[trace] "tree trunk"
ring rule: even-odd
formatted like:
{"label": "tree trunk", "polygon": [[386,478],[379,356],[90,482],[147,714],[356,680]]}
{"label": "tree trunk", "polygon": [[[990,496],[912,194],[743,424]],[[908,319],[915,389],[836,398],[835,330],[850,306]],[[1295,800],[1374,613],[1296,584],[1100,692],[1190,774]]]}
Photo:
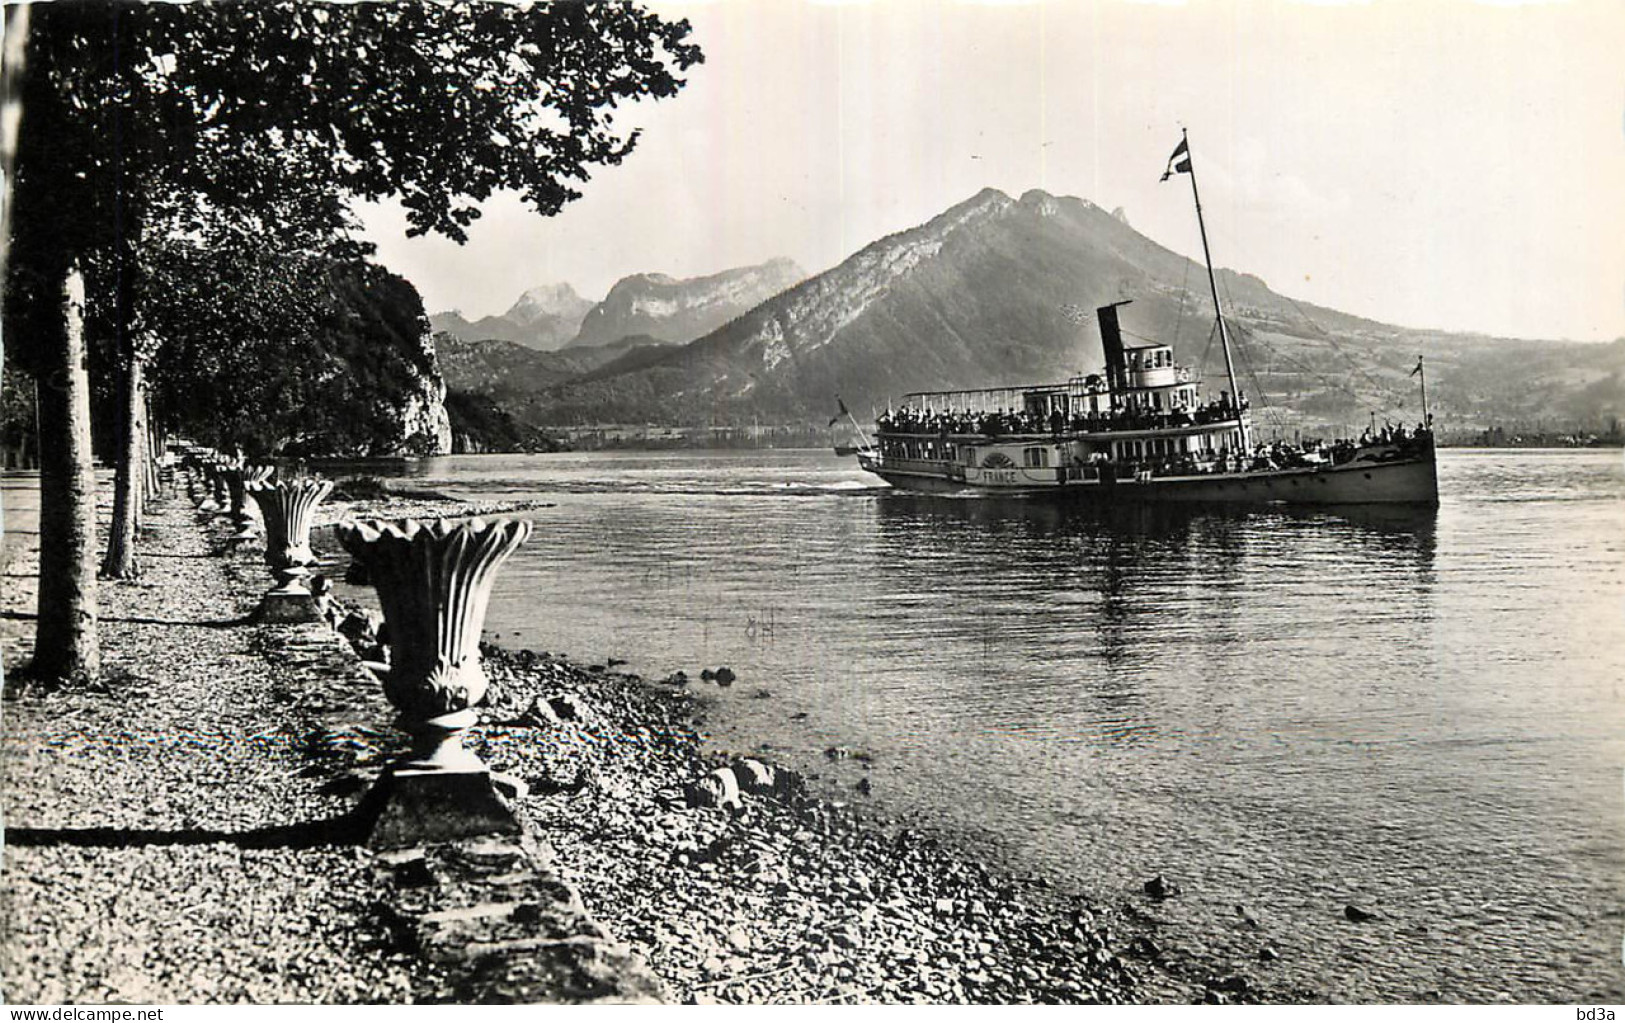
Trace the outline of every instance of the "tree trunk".
{"label": "tree trunk", "polygon": [[131,470],[134,479],[133,488],[135,496],[133,502],[134,535],[138,538],[140,529],[145,521],[152,491],[149,486],[148,471],[148,447],[144,407],[140,413],[142,417],[136,426],[134,433],[134,442],[138,450],[138,458]]}
{"label": "tree trunk", "polygon": [[38,423],[41,470],[40,559],[37,627],[33,671],[40,678],[96,677],[100,669],[96,590],[96,498],[91,446],[88,357],[84,336],[84,281],[76,267],[66,273],[60,293],[63,344],[43,344],[41,383],[38,389]]}
{"label": "tree trunk", "polygon": [[146,480],[145,499],[147,503],[146,511],[151,511],[151,506],[159,497],[162,485],[160,458],[164,449],[154,421],[150,388],[144,388],[144,396],[143,423],[144,427]]}
{"label": "tree trunk", "polygon": [[131,411],[135,417],[131,430],[130,444],[133,450],[128,453],[132,456],[129,471],[131,478],[131,493],[132,541],[138,541],[139,531],[145,517],[145,504],[147,500],[146,473],[146,453],[144,391],[142,381],[138,379],[134,388]]}
{"label": "tree trunk", "polygon": [[129,579],[141,573],[135,555],[136,538],[145,472],[143,447],[144,361],[138,354],[125,358],[120,380],[120,415],[113,515],[107,551],[101,566],[102,578]]}
{"label": "tree trunk", "polygon": [[16,184],[14,170],[22,112],[22,82],[29,30],[29,11],[27,5],[7,6],[4,12],[3,55],[0,59],[0,170],[5,186],[0,195],[0,282],[6,279],[11,233],[11,203]]}
{"label": "tree trunk", "polygon": [[135,382],[132,410],[137,417],[132,431],[136,457],[132,463],[131,472],[133,479],[133,523],[132,538],[138,541],[140,529],[144,522],[152,492],[149,486],[148,471],[149,451],[147,429],[146,384],[143,361],[141,373]]}

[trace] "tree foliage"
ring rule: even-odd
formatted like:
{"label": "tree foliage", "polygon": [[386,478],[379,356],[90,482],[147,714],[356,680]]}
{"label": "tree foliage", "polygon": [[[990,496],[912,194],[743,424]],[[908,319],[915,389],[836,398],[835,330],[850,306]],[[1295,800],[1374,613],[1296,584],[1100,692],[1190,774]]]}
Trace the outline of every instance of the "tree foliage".
{"label": "tree foliage", "polygon": [[356,455],[396,453],[403,435],[403,418],[412,400],[438,385],[421,299],[409,282],[374,265],[304,254],[257,253],[172,243],[164,247],[157,274],[173,286],[148,309],[168,338],[165,355],[155,366],[155,392],[169,427],[219,447],[241,446],[247,454]]}
{"label": "tree foliage", "polygon": [[[41,576],[66,580],[67,606],[53,608],[42,586],[38,663],[94,663],[94,579],[87,582],[79,537],[93,536],[94,500],[71,500],[89,475],[89,452],[72,443],[85,429],[83,370],[63,299],[77,269],[90,278],[87,312],[125,363],[147,357],[163,340],[140,319],[149,247],[176,234],[198,243],[215,215],[265,239],[331,237],[349,223],[344,204],[352,198],[399,197],[414,233],[436,232],[463,241],[481,202],[500,189],[517,190],[538,213],[550,214],[575,197],[593,167],[618,163],[636,143],[636,134],[615,126],[615,109],[625,100],[672,96],[683,84],[678,74],[701,59],[686,22],[668,22],[630,3],[171,3],[79,0],[32,7],[4,298],[5,335],[41,384],[41,448],[75,453],[42,465]],[[91,623],[68,638],[45,641],[49,615]],[[253,372],[232,387],[257,385]]]}

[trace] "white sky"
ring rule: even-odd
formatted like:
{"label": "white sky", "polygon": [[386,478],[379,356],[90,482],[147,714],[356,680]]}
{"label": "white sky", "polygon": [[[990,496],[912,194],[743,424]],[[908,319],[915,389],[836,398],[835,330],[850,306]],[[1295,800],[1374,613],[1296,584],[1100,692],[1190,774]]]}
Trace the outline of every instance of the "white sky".
{"label": "white sky", "polygon": [[1157,182],[1182,126],[1189,127],[1216,263],[1257,274],[1283,294],[1398,324],[1530,337],[1596,340],[1625,336],[1625,10],[1622,0],[1531,2],[1472,0],[1099,2],[961,3],[944,0],[721,0],[650,5],[690,21],[707,58],[676,98],[639,107],[631,117],[647,131],[623,165],[601,169],[557,218],[538,218],[507,197],[489,203],[468,244],[404,237],[404,220],[387,206],[365,212],[382,261],[417,284],[430,311],[457,307],[472,317],[501,311],[530,286],[565,281],[595,300],[619,277],[640,271],[694,276],[785,255],[818,273],[880,236],[918,224],[989,185],[1015,196],[1032,187],[1124,209],[1134,227],[1179,252],[1201,255],[1186,178]]}

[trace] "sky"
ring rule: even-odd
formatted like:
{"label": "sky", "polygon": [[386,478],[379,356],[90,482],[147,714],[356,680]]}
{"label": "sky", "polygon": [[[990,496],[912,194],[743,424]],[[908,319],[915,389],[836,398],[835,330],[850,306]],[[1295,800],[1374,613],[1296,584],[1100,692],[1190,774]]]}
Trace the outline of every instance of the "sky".
{"label": "sky", "polygon": [[466,244],[404,237],[405,220],[388,204],[364,208],[363,221],[383,263],[417,285],[430,311],[457,308],[472,318],[505,310],[527,287],[564,281],[596,300],[621,276],[652,271],[688,278],[787,255],[813,274],[834,266],[870,241],[923,222],[988,185],[1016,197],[1033,187],[1123,210],[1132,226],[1171,249],[1201,257],[1187,179],[1158,180],[1183,127],[1189,130],[1215,263],[1258,275],[1279,293],[1398,325],[1520,337],[1604,340],[1625,336],[1625,1],[1615,0],[1245,0],[1048,0],[1025,2],[926,0],[715,0],[648,4],[664,15],[687,18],[706,56],[677,97],[626,111],[645,134],[622,166],[597,169],[578,200],[550,219],[529,212],[511,195],[492,198]]}

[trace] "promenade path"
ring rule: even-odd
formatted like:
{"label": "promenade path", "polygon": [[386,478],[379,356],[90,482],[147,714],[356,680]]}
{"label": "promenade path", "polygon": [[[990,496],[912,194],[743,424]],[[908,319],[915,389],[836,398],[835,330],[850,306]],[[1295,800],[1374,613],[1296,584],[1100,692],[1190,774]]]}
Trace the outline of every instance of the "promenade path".
{"label": "promenade path", "polygon": [[481,839],[379,855],[360,845],[350,814],[378,763],[400,744],[378,683],[327,624],[260,626],[247,620],[270,581],[259,559],[262,544],[222,554],[228,527],[205,522],[184,499],[164,500],[143,527],[140,579],[100,586],[103,675],[90,686],[44,689],[12,675],[32,649],[39,550],[29,508],[37,505],[37,477],[15,477],[1,488],[14,532],[5,544],[0,632],[8,680],[0,742],[0,804],[5,830],[0,886],[0,990],[7,1003],[216,1003],[649,1000],[659,993],[644,969],[582,912],[576,893],[554,880],[533,840],[505,843]]}
{"label": "promenade path", "polygon": [[[145,526],[142,578],[100,587],[105,677],[93,690],[26,690],[4,703],[3,760],[4,865],[0,875],[0,970],[8,1003],[403,1001],[411,992],[411,959],[390,949],[375,908],[378,886],[366,853],[353,846],[312,844],[311,825],[346,811],[346,800],[320,795],[297,748],[312,707],[286,686],[298,673],[279,673],[253,650],[259,629],[239,623],[254,605],[255,591],[233,581],[189,505],[171,500]],[[38,551],[31,533],[21,531],[4,575],[4,638],[8,673],[31,647]]]}

